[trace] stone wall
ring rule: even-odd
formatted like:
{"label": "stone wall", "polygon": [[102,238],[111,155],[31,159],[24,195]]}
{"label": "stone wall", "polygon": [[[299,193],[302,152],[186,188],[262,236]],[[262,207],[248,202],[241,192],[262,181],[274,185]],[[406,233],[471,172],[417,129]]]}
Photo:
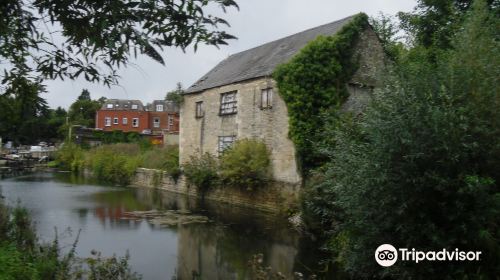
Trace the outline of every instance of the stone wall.
{"label": "stone wall", "polygon": [[[216,187],[204,194],[204,199],[246,207],[257,209],[269,212],[281,212],[295,206],[298,200],[299,190],[299,186],[295,185],[276,182],[255,190],[247,190],[244,188],[239,188],[223,186]],[[188,185],[184,177],[182,177],[176,182],[165,172],[151,169],[139,168],[132,180],[131,185],[150,188],[155,188],[171,192],[185,194],[198,197],[203,196],[198,191],[196,187]]]}

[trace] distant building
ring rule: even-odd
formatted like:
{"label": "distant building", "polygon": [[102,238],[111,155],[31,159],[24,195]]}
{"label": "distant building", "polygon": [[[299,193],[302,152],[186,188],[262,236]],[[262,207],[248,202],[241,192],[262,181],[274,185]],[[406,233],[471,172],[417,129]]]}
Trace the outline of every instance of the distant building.
{"label": "distant building", "polygon": [[170,101],[156,100],[146,106],[139,100],[130,100],[108,99],[96,113],[96,129],[108,131],[120,130],[124,132],[128,132],[133,131],[144,134],[152,134],[156,135],[171,134],[178,134],[179,130],[179,107]]}
{"label": "distant building", "polygon": [[174,103],[170,101],[158,100],[154,100],[153,103],[147,105],[146,108],[150,115],[149,126],[153,134],[163,134],[170,133],[178,134],[179,130],[179,110],[178,106]]}

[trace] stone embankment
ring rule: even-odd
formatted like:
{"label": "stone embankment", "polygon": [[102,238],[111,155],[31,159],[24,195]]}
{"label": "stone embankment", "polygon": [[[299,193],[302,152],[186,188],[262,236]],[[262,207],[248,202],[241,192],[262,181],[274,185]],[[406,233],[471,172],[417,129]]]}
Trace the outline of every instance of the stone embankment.
{"label": "stone embankment", "polygon": [[140,187],[155,188],[171,192],[185,194],[192,196],[203,197],[208,200],[231,204],[239,206],[248,207],[268,212],[284,212],[292,208],[297,206],[299,190],[301,186],[275,182],[257,189],[249,190],[243,187],[237,187],[221,186],[215,187],[203,194],[198,191],[196,187],[188,184],[182,175],[176,182],[165,172],[151,169],[139,168],[132,180],[131,185]]}

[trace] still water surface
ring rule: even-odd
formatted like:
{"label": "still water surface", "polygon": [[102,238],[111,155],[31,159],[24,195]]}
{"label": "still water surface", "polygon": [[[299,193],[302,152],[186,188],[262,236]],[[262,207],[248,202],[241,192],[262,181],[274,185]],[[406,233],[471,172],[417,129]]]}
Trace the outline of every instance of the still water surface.
{"label": "still water surface", "polygon": [[[290,280],[295,270],[307,274],[316,267],[319,257],[315,249],[316,245],[290,228],[283,218],[268,215],[255,211],[218,203],[204,203],[190,197],[151,189],[110,187],[85,182],[81,179],[65,173],[38,173],[0,181],[0,190],[9,205],[14,205],[18,202],[32,213],[40,239],[49,242],[53,239],[56,227],[62,244],[68,247],[72,244],[79,230],[81,230],[77,250],[79,256],[89,256],[92,249],[96,249],[109,256],[116,254],[122,256],[128,251],[131,257],[130,262],[133,270],[139,273],[146,279],[246,279],[249,273],[247,262],[254,254],[263,253],[265,265],[271,266],[273,270],[283,272]],[[146,210],[187,210],[209,218],[211,223],[161,227],[153,225],[146,220],[135,220],[125,219],[125,212]]]}

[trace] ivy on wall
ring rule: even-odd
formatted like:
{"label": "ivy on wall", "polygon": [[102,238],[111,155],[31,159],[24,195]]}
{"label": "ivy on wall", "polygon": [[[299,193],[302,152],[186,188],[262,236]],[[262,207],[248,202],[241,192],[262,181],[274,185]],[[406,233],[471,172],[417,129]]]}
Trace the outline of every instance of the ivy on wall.
{"label": "ivy on wall", "polygon": [[310,169],[321,165],[326,160],[315,146],[319,143],[324,122],[324,116],[333,114],[347,98],[348,94],[346,85],[357,69],[357,64],[353,57],[355,43],[361,31],[368,26],[368,18],[366,14],[362,13],[357,15],[338,32],[332,36],[320,36],[306,45],[299,53],[288,62],[278,66],[272,77],[277,81],[279,92],[287,105],[288,110],[290,131],[289,136],[295,145],[302,173],[306,176]]}

